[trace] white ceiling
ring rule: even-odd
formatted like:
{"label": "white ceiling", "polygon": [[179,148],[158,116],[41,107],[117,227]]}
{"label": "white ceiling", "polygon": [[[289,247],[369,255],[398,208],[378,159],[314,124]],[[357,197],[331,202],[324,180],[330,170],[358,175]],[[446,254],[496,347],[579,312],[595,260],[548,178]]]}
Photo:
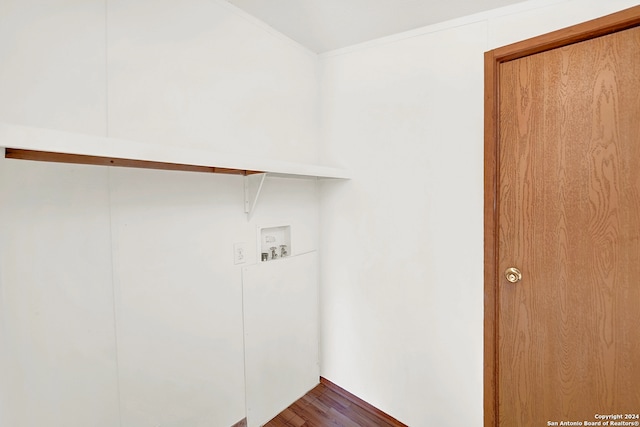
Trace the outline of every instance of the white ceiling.
{"label": "white ceiling", "polygon": [[436,23],[511,4],[522,2],[524,0],[226,0],[315,52],[320,53],[340,48]]}

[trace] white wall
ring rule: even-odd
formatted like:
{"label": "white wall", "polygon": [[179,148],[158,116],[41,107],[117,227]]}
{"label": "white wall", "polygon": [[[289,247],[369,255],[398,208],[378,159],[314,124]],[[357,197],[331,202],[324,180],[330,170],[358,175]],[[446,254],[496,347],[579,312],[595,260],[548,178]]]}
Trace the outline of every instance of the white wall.
{"label": "white wall", "polygon": [[9,426],[68,425],[91,425],[109,427],[118,424],[115,341],[108,205],[107,175],[105,170],[47,164],[31,165],[25,168],[4,159],[0,161],[1,239],[0,281],[3,303],[2,317],[5,324],[5,335],[0,347],[4,353],[7,381],[1,384],[8,400],[0,402],[0,424]]}
{"label": "white wall", "polygon": [[[257,225],[290,223],[296,252],[319,248],[319,191],[314,181],[268,178],[255,213],[248,222],[243,209],[243,177],[30,162],[2,159],[0,163],[0,390],[0,425],[13,427],[158,426],[228,426],[245,417],[242,327],[241,266],[233,264],[233,242],[247,242],[249,261],[256,260]],[[318,110],[317,57],[223,2],[204,0],[176,2],[101,0],[6,0],[0,6],[0,121],[164,144],[181,145],[297,161],[318,160]]]}
{"label": "white wall", "polygon": [[318,160],[318,109],[317,56],[279,35],[223,1],[209,0],[192,0],[185,2],[166,0],[108,0],[109,116],[109,135],[138,141],[166,143],[233,153],[247,153],[284,160],[314,162]]}
{"label": "white wall", "polygon": [[315,183],[301,180],[268,180],[253,219],[248,223],[243,211],[243,180],[237,176],[212,176],[189,173],[140,170],[114,169],[110,171],[113,248],[118,339],[118,361],[122,427],[230,426],[245,416],[243,326],[241,265],[233,265],[233,242],[247,242],[249,263],[256,259],[256,228],[262,222],[285,221],[292,225],[297,250],[318,248],[318,194]]}
{"label": "white wall", "polygon": [[0,4],[0,112],[0,120],[13,123],[87,133],[102,134],[106,131],[106,99],[105,80],[106,76],[104,0],[87,0],[82,2],[75,0],[3,0]]}
{"label": "white wall", "polygon": [[322,55],[322,123],[324,160],[345,166],[353,175],[353,181],[323,183],[321,205],[322,217],[321,312],[322,323],[321,368],[322,375],[411,426],[450,425],[482,426],[483,280],[483,51],[633,6],[635,1],[539,1],[535,0]]}
{"label": "white wall", "polygon": [[[1,159],[0,167],[0,289],[3,306],[0,314],[4,328],[0,349],[5,359],[2,368],[6,379],[0,383],[0,425],[23,427],[39,426],[91,425],[109,427],[118,424],[118,399],[110,249],[108,176],[106,169],[64,165],[20,163]],[[50,1],[2,1],[0,11],[0,121],[100,134],[105,133],[105,59],[103,51],[105,30],[102,1]]]}

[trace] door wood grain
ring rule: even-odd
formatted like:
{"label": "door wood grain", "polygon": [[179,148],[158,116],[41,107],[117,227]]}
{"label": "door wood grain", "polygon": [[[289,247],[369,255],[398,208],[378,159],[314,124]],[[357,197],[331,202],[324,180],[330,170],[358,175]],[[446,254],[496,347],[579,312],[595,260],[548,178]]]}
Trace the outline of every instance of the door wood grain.
{"label": "door wood grain", "polygon": [[[640,411],[640,326],[637,318],[640,301],[640,85],[640,28],[636,27],[498,64],[497,134],[496,232],[495,290],[493,323],[495,367],[489,379],[496,395],[495,413],[488,416],[484,425],[515,426],[540,426],[559,421],[594,421],[597,413],[636,413]],[[512,285],[500,274],[512,265],[523,272],[523,281]]]}

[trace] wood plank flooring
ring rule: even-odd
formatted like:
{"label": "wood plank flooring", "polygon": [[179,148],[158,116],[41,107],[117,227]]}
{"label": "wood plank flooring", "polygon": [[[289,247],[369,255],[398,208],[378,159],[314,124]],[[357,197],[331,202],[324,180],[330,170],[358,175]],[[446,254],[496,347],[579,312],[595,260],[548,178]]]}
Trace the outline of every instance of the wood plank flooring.
{"label": "wood plank flooring", "polygon": [[407,426],[342,389],[329,381],[322,378],[322,382],[307,394],[291,405],[263,427],[407,427]]}

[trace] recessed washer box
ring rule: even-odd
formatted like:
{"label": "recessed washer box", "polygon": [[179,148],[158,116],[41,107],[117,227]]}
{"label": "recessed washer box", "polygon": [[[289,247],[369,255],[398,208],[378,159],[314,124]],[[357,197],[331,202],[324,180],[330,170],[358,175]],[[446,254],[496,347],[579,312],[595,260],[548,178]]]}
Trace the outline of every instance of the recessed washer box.
{"label": "recessed washer box", "polygon": [[261,262],[272,261],[290,256],[292,254],[291,241],[291,227],[288,225],[281,225],[283,226],[265,227],[259,228],[260,248],[259,258]]}

